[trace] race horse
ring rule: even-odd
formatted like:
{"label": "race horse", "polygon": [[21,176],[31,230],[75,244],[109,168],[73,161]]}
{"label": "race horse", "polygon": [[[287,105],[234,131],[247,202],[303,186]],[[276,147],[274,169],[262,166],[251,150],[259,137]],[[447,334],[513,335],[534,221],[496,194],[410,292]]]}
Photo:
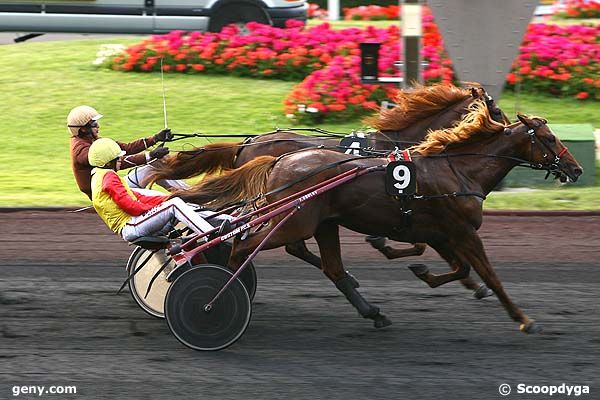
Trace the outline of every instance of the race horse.
{"label": "race horse", "polygon": [[[484,100],[494,120],[501,123],[509,123],[508,119],[482,87],[466,89],[447,84],[438,84],[430,86],[418,86],[409,91],[400,91],[395,100],[396,106],[366,119],[365,123],[378,130],[369,135],[369,146],[376,150],[393,150],[397,147],[403,149],[421,142],[429,130],[451,127],[466,114],[470,105],[477,100]],[[164,179],[187,179],[203,174],[209,175],[225,170],[238,168],[257,157],[266,155],[278,156],[301,149],[323,146],[335,149],[339,144],[339,139],[329,139],[317,138],[289,131],[279,131],[248,138],[241,142],[220,142],[189,150],[181,151],[174,155],[165,157],[162,163],[158,164],[151,177],[153,181]]]}
{"label": "race horse", "polygon": [[[394,100],[397,104],[394,108],[382,111],[364,121],[378,131],[368,136],[368,146],[376,150],[391,151],[397,148],[402,149],[421,142],[429,130],[448,127],[460,120],[468,111],[470,105],[479,100],[484,101],[493,119],[502,123],[509,123],[508,119],[497,106],[492,98],[479,85],[466,90],[446,83],[430,86],[418,86],[409,91],[401,91]],[[205,173],[209,175],[225,170],[237,168],[260,156],[278,156],[302,149],[322,146],[333,149],[338,148],[339,140],[316,138],[292,132],[284,131],[257,136],[242,142],[232,143],[222,142],[187,151],[183,151],[165,158],[152,175],[152,180],[169,179],[185,179]],[[396,249],[387,245],[384,237],[368,236],[367,241],[389,259],[423,255],[427,245],[415,242],[411,248]],[[286,252],[320,268],[322,260],[308,249],[304,241],[286,245]],[[472,291],[476,299],[492,295],[490,290],[470,278],[461,281],[464,286]]]}
{"label": "race horse", "polygon": [[[360,176],[304,203],[300,209],[267,240],[264,249],[275,248],[312,237],[316,239],[322,259],[322,270],[364,318],[372,319],[377,328],[391,324],[390,320],[363,298],[342,264],[338,231],[340,225],[360,233],[384,236],[402,242],[427,243],[453,268],[451,272],[433,275],[425,265],[410,265],[413,273],[432,287],[468,277],[471,266],[494,292],[512,319],[519,323],[522,332],[537,333],[542,329],[512,302],[491,265],[477,231],[482,223],[482,206],[484,198],[512,168],[519,165],[547,171],[564,181],[576,181],[584,171],[542,118],[518,115],[518,122],[508,125],[495,122],[483,102],[477,101],[460,123],[454,127],[431,132],[422,143],[412,148],[418,193],[403,202],[387,194],[384,185],[384,172],[374,172]],[[267,196],[266,201],[273,202],[356,167],[365,168],[386,165],[386,158],[362,158],[322,149],[310,149],[278,158],[266,156],[260,157],[235,170],[203,180],[190,191],[173,194],[195,203],[217,206],[257,196],[281,187],[286,188]],[[245,237],[236,237],[228,266],[236,271],[248,256],[284,216],[280,215],[258,230]],[[409,224],[403,216],[403,207],[410,207],[413,213]],[[319,173],[309,174],[318,169]]]}

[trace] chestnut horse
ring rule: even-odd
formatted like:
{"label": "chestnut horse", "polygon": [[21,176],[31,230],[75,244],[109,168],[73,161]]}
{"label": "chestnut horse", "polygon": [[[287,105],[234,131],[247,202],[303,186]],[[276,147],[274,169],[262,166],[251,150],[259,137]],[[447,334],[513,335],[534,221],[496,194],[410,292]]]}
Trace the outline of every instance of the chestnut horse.
{"label": "chestnut horse", "polygon": [[[493,99],[480,87],[465,89],[445,84],[429,86],[418,86],[412,90],[399,92],[395,100],[396,106],[367,119],[365,122],[379,131],[369,135],[369,146],[377,150],[393,150],[397,147],[402,149],[421,142],[429,130],[448,127],[460,120],[468,112],[468,108],[475,100],[483,100],[493,118],[498,122],[509,123],[508,119],[496,105]],[[216,143],[192,150],[179,152],[175,155],[166,157],[164,162],[158,165],[152,177],[153,182],[160,179],[185,179],[204,173],[210,175],[221,171],[240,167],[256,157],[265,155],[278,156],[302,149],[323,146],[334,148],[340,143],[336,140],[330,139],[325,140],[295,133],[283,131],[260,136],[236,143]],[[389,259],[422,255],[427,246],[419,242],[407,249],[396,249],[386,245],[385,238],[369,236],[366,240]],[[286,252],[319,268],[321,264],[320,258],[308,250],[304,241],[286,245]],[[460,282],[467,288],[474,291],[474,296],[479,299],[492,294],[486,287],[469,278]]]}
{"label": "chestnut horse", "polygon": [[[322,259],[322,270],[364,318],[372,319],[377,328],[392,324],[377,308],[368,303],[358,291],[355,284],[345,271],[340,255],[339,225],[364,234],[385,236],[397,241],[427,243],[453,268],[451,272],[435,275],[423,265],[410,265],[412,272],[432,287],[468,277],[471,266],[496,295],[512,319],[519,323],[522,332],[537,333],[542,329],[512,302],[487,258],[482,242],[477,232],[482,223],[482,204],[485,197],[512,168],[519,165],[550,171],[562,179],[575,181],[583,173],[582,168],[541,118],[518,115],[519,122],[506,126],[493,120],[483,102],[478,102],[456,127],[431,132],[423,142],[413,148],[418,194],[406,201],[413,213],[412,223],[408,224],[396,199],[385,193],[383,172],[373,172],[359,177],[308,201],[267,241],[264,249],[276,248],[315,236]],[[360,158],[328,150],[312,149],[281,157],[260,157],[240,168],[205,180],[189,191],[175,194],[188,201],[216,205],[236,201],[241,197],[250,198],[294,182],[293,186],[267,196],[266,200],[272,202],[356,167],[365,168],[386,164],[386,159]],[[236,237],[228,266],[235,271],[271,230],[285,216],[281,215],[271,220],[263,229],[242,238]],[[332,167],[299,182],[298,178],[325,165]]]}

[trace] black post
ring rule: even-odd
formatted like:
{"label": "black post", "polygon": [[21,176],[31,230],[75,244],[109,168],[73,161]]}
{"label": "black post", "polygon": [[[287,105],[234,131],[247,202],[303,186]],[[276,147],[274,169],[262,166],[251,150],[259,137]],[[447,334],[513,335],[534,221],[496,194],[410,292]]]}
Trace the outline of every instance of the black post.
{"label": "black post", "polygon": [[421,0],[401,0],[402,14],[402,32],[404,44],[404,87],[410,87],[415,82],[422,84],[420,50],[420,44],[422,33],[422,27],[421,14],[422,4]]}
{"label": "black post", "polygon": [[378,83],[378,66],[380,43],[360,43],[361,57],[361,82],[365,84],[373,84]]}

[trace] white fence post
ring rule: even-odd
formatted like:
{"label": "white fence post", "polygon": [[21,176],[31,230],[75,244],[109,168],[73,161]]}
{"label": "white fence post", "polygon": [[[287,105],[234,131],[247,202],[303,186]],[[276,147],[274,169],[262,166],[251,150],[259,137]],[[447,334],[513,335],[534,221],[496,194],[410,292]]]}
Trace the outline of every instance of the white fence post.
{"label": "white fence post", "polygon": [[328,17],[330,21],[336,21],[340,19],[340,0],[328,0]]}

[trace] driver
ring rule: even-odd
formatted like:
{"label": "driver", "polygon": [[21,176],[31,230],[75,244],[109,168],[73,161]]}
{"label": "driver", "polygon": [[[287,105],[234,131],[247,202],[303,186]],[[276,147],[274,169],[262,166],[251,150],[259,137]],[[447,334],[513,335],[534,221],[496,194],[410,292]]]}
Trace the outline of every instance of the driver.
{"label": "driver", "polygon": [[198,234],[211,230],[213,226],[200,216],[207,217],[215,213],[210,211],[197,211],[178,197],[173,198],[154,192],[150,196],[128,186],[124,179],[117,175],[118,164],[125,153],[116,141],[106,138],[100,138],[92,143],[89,149],[88,156],[89,164],[94,167],[91,172],[91,181],[92,203],[97,213],[111,230],[123,237],[126,241],[131,242],[143,236],[155,236],[168,234],[173,228],[177,219]]}
{"label": "driver", "polygon": [[[77,184],[80,190],[92,200],[92,193],[90,183],[92,166],[88,163],[88,152],[92,143],[99,138],[99,126],[98,121],[102,116],[94,108],[84,105],[73,108],[67,116],[67,126],[71,136],[70,149],[73,173]],[[140,153],[159,142],[171,140],[173,136],[170,129],[165,129],[150,137],[137,140],[130,143],[117,143],[124,152],[124,157],[120,158],[119,169],[125,169],[137,166],[143,165],[131,171],[127,177],[130,187],[143,188],[146,176],[151,172],[151,166],[146,164],[156,159],[160,159],[169,153],[168,147],[159,147],[149,152]],[[183,181],[163,180],[156,183],[168,190],[179,189],[189,187]]]}

